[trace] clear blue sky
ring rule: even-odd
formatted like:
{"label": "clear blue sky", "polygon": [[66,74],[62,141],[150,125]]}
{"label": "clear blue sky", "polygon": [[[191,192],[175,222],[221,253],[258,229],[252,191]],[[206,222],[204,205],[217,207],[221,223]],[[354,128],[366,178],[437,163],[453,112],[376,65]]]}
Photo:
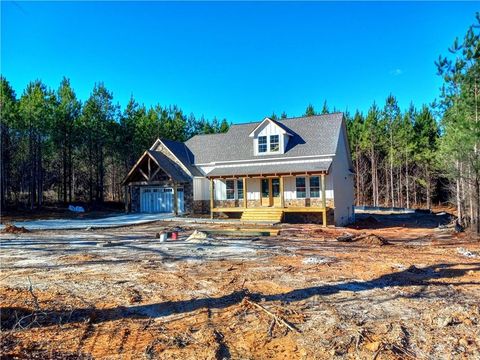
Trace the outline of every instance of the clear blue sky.
{"label": "clear blue sky", "polygon": [[433,63],[440,54],[445,54],[456,36],[463,36],[479,8],[478,3],[415,3],[411,2],[329,3],[247,2],[243,3],[103,2],[66,2],[34,3],[1,1],[1,70],[19,95],[30,80],[40,79],[49,86],[56,88],[64,75],[69,77],[79,98],[85,101],[96,82],[103,81],[123,108],[131,95],[148,106],[158,103],[162,105],[176,104],[189,113],[227,119],[232,122],[255,121],[276,112],[286,111],[289,116],[301,115],[309,102],[320,110],[325,98],[331,108],[366,111],[374,100],[382,106],[387,95],[393,93],[405,109],[411,101],[417,106],[434,101],[441,83]]}

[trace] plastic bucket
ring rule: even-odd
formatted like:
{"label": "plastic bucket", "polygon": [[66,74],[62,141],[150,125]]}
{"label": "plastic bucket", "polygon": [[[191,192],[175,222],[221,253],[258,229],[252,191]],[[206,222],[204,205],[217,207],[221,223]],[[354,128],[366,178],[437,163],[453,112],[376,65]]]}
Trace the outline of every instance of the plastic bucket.
{"label": "plastic bucket", "polygon": [[162,242],[166,241],[167,239],[167,235],[169,234],[165,233],[161,233],[159,237],[159,241]]}

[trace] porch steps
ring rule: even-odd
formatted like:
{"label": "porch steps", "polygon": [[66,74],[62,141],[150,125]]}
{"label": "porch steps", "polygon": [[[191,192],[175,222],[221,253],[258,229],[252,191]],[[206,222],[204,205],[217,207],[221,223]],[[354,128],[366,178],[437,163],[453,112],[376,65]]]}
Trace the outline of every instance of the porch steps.
{"label": "porch steps", "polygon": [[284,210],[280,208],[272,208],[267,207],[263,208],[248,208],[243,211],[241,218],[241,220],[246,221],[267,221],[280,222],[283,217]]}

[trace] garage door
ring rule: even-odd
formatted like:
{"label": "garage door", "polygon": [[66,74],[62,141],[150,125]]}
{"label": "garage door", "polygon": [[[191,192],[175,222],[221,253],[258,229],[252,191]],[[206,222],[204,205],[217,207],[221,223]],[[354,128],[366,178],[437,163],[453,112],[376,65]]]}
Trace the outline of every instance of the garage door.
{"label": "garage door", "polygon": [[[141,193],[140,204],[141,212],[148,213],[157,213],[166,212],[168,213],[173,212],[173,188],[148,187],[150,188],[142,188]],[[178,203],[178,208],[179,212],[184,212],[184,198],[183,189],[177,189]]]}

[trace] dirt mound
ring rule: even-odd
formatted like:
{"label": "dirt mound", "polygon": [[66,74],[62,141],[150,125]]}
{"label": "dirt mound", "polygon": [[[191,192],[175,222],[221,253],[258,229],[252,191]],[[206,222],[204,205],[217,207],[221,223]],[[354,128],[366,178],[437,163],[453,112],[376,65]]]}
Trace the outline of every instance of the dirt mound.
{"label": "dirt mound", "polygon": [[382,237],[374,234],[367,234],[365,235],[361,235],[355,238],[354,241],[357,242],[361,242],[361,243],[370,245],[379,246],[391,245],[392,244]]}
{"label": "dirt mound", "polygon": [[12,224],[6,224],[4,229],[3,232],[6,233],[16,234],[19,233],[26,233],[30,232],[29,230],[24,227],[18,227]]}
{"label": "dirt mound", "polygon": [[364,244],[377,246],[392,245],[387,240],[380,236],[373,234],[364,234],[366,233],[358,235],[349,234],[345,234],[336,238],[337,242],[359,242]]}

